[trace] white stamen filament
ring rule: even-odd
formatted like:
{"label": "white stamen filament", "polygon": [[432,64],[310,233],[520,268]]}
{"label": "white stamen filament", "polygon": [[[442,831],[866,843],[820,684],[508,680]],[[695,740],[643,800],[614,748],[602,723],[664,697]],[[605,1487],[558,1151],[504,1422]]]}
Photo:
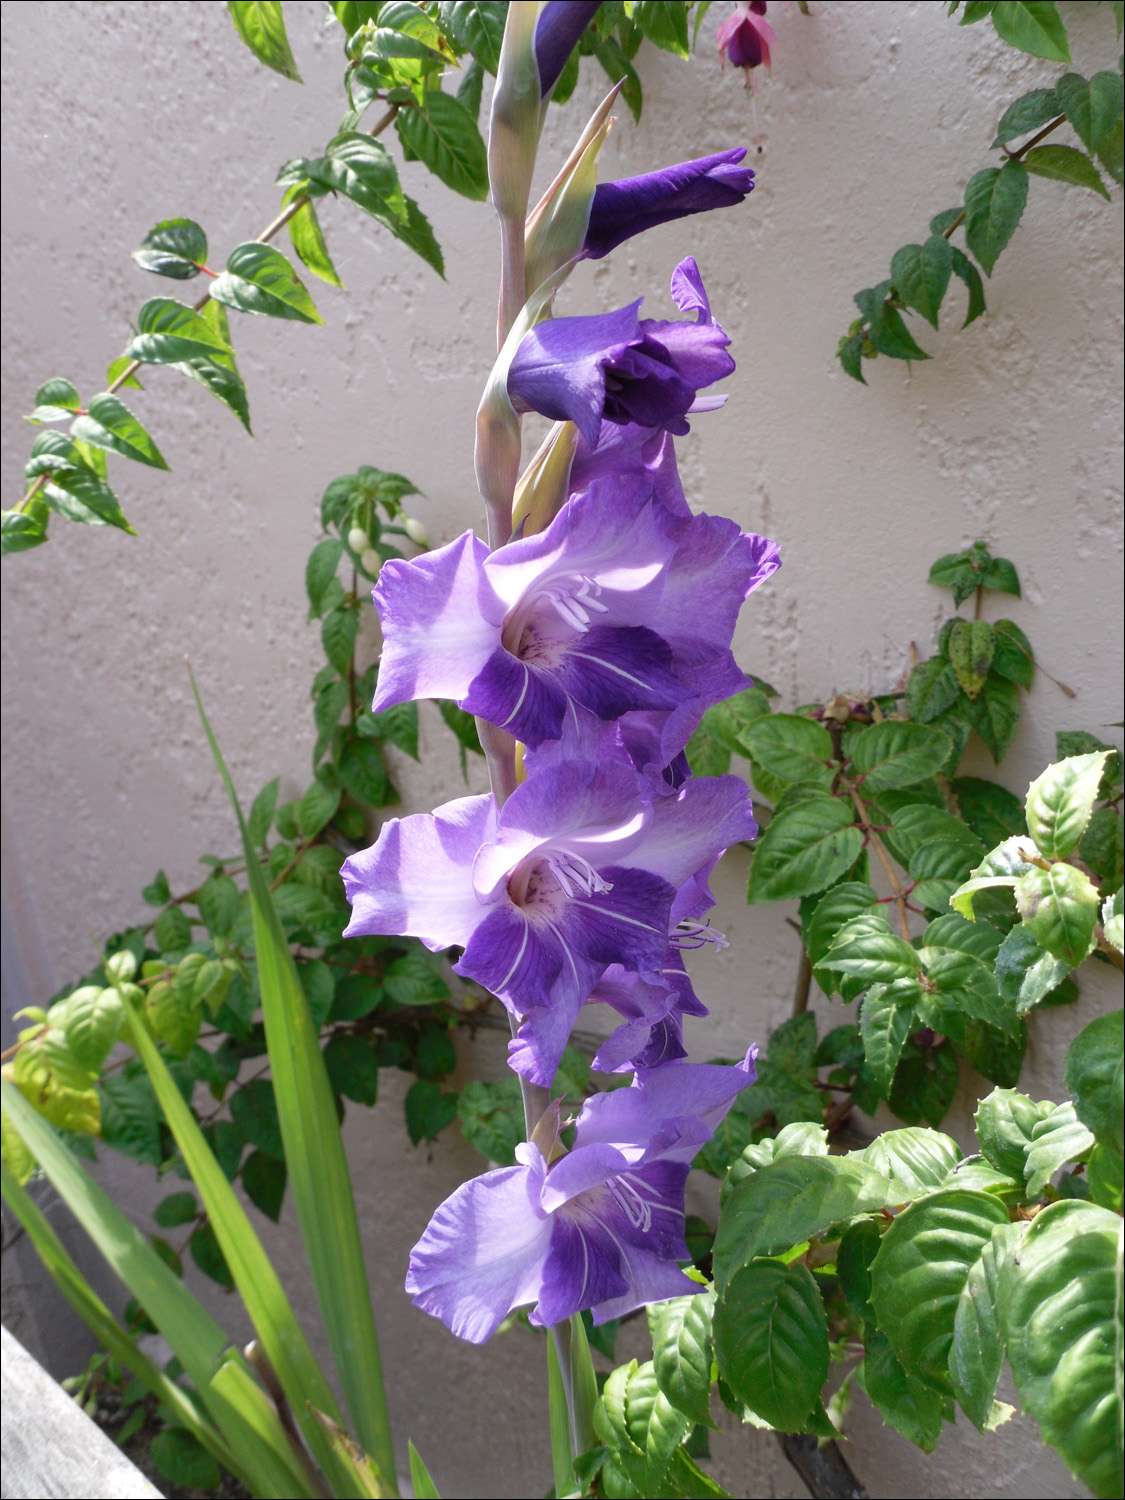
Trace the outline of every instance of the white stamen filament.
{"label": "white stamen filament", "polygon": [[606,1185],[634,1227],[644,1233],[650,1232],[652,1224],[652,1211],[650,1203],[643,1197],[628,1176],[620,1175],[609,1179]]}
{"label": "white stamen filament", "polygon": [[612,890],[612,883],[606,881],[584,857],[567,850],[549,851],[544,858],[566,896],[572,898],[577,895],[603,894]]}
{"label": "white stamen filament", "polygon": [[687,920],[679,923],[669,938],[670,944],[679,949],[696,949],[711,943],[718,951],[727,948],[730,944],[723,934],[710,926],[710,921],[704,922]]}

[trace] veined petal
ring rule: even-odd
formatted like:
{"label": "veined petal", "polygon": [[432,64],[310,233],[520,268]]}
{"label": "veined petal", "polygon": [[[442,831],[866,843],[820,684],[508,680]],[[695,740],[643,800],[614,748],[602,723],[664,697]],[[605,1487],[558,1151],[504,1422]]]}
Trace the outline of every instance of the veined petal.
{"label": "veined petal", "polygon": [[544,1168],[538,1152],[528,1152],[530,1164],[495,1170],[462,1185],[438,1208],[412,1253],[405,1287],[417,1306],[441,1319],[453,1333],[475,1344],[487,1340],[512,1309],[536,1300],[542,1288],[543,1272],[552,1240],[552,1221],[539,1205]]}
{"label": "veined petal", "polygon": [[638,709],[670,710],[693,695],[673,674],[673,653],[666,640],[646,626],[595,626],[570,644],[555,674],[567,695],[602,719],[614,719],[628,711]]}
{"label": "veined petal", "polygon": [[438,697],[460,699],[499,645],[504,606],[493,596],[483,564],[489,553],[486,544],[469,531],[453,543],[409,561],[389,560],[382,569],[373,596],[382,624],[384,644],[374,705],[377,710],[415,698]]}
{"label": "veined petal", "polygon": [[658,1158],[689,1163],[701,1144],[711,1136],[739,1093],[754,1081],[753,1059],[757,1048],[751,1048],[741,1064],[731,1066],[674,1061],[637,1075],[631,1087],[594,1095],[585,1102],[575,1132],[575,1150],[599,1142],[613,1144],[639,1166]]}
{"label": "veined petal", "polygon": [[392,820],[384,826],[375,845],[348,858],[340,871],[353,912],[344,935],[379,934],[416,936],[433,950],[466,944],[488,911],[472,889],[472,864],[480,845],[490,837],[495,827],[496,807],[491,794],[451,801],[430,813]]}
{"label": "veined petal", "polygon": [[630,866],[650,870],[678,888],[727,847],[742,840],[752,839],[758,833],[746,785],[738,776],[691,778],[676,795],[655,800],[643,843],[629,853]]}
{"label": "veined petal", "polygon": [[547,1327],[564,1320],[584,1308],[612,1298],[620,1298],[628,1294],[629,1284],[619,1268],[622,1259],[616,1239],[603,1223],[592,1217],[578,1223],[561,1214],[553,1217],[550,1252],[544,1265],[540,1299],[528,1319],[536,1326]]}
{"label": "veined petal", "polygon": [[579,436],[570,473],[570,492],[577,495],[590,488],[595,480],[609,475],[618,483],[622,475],[646,475],[651,481],[655,500],[676,515],[685,518],[691,515],[678,473],[672,436],[661,428],[646,428],[637,425],[603,421],[595,443],[591,445]]}
{"label": "veined petal", "polygon": [[553,673],[538,670],[498,645],[481,671],[470,683],[458,700],[462,708],[501,728],[509,730],[518,740],[531,745],[557,738],[561,733],[568,700],[567,695]]}

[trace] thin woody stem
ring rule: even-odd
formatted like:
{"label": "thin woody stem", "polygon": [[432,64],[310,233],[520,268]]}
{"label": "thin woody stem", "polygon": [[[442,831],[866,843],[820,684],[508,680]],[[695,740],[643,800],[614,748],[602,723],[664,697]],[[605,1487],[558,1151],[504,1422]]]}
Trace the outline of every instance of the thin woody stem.
{"label": "thin woody stem", "polygon": [[877,834],[867,818],[867,811],[855,788],[849,786],[848,791],[858,816],[858,820],[866,839],[874,850],[888,879],[898,909],[903,939],[909,943],[911,938],[907,916],[907,896],[899,882],[893,866]]}
{"label": "thin woody stem", "polygon": [[[1008,161],[1022,162],[1026,154],[1066,121],[1066,117],[1064,113],[1055,118],[1014,153],[1004,148],[1004,153]],[[948,240],[956,229],[965,222],[965,212],[963,208],[942,234]]]}

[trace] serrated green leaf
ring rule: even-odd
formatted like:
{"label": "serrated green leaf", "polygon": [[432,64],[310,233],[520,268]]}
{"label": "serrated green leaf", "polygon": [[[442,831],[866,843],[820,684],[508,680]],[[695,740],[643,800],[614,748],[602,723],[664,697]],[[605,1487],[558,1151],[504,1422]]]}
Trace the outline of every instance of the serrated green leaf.
{"label": "serrated green leaf", "polygon": [[31,549],[44,543],[47,539],[46,527],[43,521],[25,512],[5,510],[0,515],[0,555],[5,556]]}
{"label": "serrated green leaf", "polygon": [[1066,1085],[1072,1096],[1077,1116],[1099,1141],[1119,1152],[1122,1148],[1122,1133],[1125,1128],[1125,1063],[1123,1059],[1122,1015],[1118,1012],[1098,1017],[1087,1025],[1070,1046],[1066,1063]]}
{"label": "serrated green leaf", "polygon": [[372,807],[385,805],[390,788],[384,759],[378,743],[357,737],[347,739],[341,753],[338,768],[340,779],[346,791],[360,804]]}
{"label": "serrated green leaf", "polygon": [[365,712],[358,717],[356,724],[357,732],[386,743],[392,744],[415,760],[419,760],[418,747],[418,722],[417,703],[411,702],[395,705],[378,713]]}
{"label": "serrated green leaf", "polygon": [[889,1092],[907,1038],[919,1025],[915,1004],[922,999],[922,991],[916,979],[901,979],[889,984],[873,984],[864,999],[860,1017],[860,1028],[863,1039],[866,1065],[875,1084],[884,1095]]}
{"label": "serrated green leaf", "polygon": [[198,275],[207,258],[207,238],[201,227],[191,219],[177,218],[158,223],[146,236],[142,243],[132,254],[135,261],[145,270],[177,280],[191,279]]}
{"label": "serrated green leaf", "polygon": [[1077,74],[1065,74],[1056,86],[1056,92],[1060,105],[1086,150],[1093,153],[1119,120],[1125,107],[1125,85],[1120,74],[1109,70],[1096,73],[1088,80]]}
{"label": "serrated green leaf", "polygon": [[254,846],[261,847],[265,844],[274,815],[281,778],[275,778],[266,784],[254,799],[248,819],[248,828],[251,841]]}
{"label": "serrated green leaf", "polygon": [[142,307],[138,316],[138,332],[130,342],[126,351],[130,358],[144,363],[161,364],[175,364],[199,357],[231,356],[229,342],[216,332],[209,321],[189,307],[172,298],[151,298]]}
{"label": "serrated green leaf", "polygon": [[758,765],[787,782],[830,787],[836,770],[831,739],[823,725],[801,715],[789,714],[767,714],[759,717],[737,735],[738,743]]}
{"label": "serrated green leaf", "polygon": [[498,66],[507,6],[500,0],[442,0],[440,11],[443,22],[449,27],[460,47],[471,54],[490,74],[495,75]]}
{"label": "serrated green leaf", "polygon": [[882,305],[867,329],[867,336],[878,352],[892,358],[908,360],[924,360],[931,357],[915,342],[900,312],[887,300]]}
{"label": "serrated green leaf", "polygon": [[226,936],[230,934],[238,915],[242,898],[237,886],[229,876],[217,872],[204,882],[197,893],[196,902],[208,931],[214,936]]}
{"label": "serrated green leaf", "polygon": [[827,954],[843,925],[854,917],[869,913],[876,906],[878,898],[874,888],[863,882],[846,882],[832,888],[818,901],[806,927],[804,937],[809,959],[815,970]]}
{"label": "serrated green leaf", "polygon": [[311,298],[284,255],[272,246],[254,241],[235,246],[228,257],[225,271],[211,283],[210,294],[213,300],[242,312],[316,324],[323,322]]}
{"label": "serrated green leaf", "polygon": [[859,1161],[842,1157],[793,1156],[768,1164],[737,1185],[722,1210],[714,1250],[715,1285],[723,1291],[734,1274],[756,1257],[779,1254],[853,1215],[879,1210],[890,1201],[902,1201],[890,1180]]}
{"label": "serrated green leaf", "polygon": [[970,179],[965,192],[965,233],[968,248],[989,276],[1020,221],[1026,203],[1028,188],[1028,173],[1020,162],[1010,161],[1001,168],[987,168],[977,173]]}
{"label": "serrated green leaf", "polygon": [[919,663],[912,671],[907,684],[906,706],[912,720],[921,724],[928,723],[951,706],[958,696],[957,681],[945,657],[938,656]]}
{"label": "serrated green leaf", "polygon": [[1053,0],[998,0],[990,12],[993,24],[999,36],[1009,44],[1031,55],[1059,62],[1070,62],[1070,57],[1065,28]]}
{"label": "serrated green leaf", "polygon": [[997,954],[995,968],[998,989],[1002,997],[1015,1003],[1018,1014],[1024,1015],[1051,994],[1066,977],[1071,967],[1067,962],[1047,952],[1030,929],[1020,923],[1007,934]]}
{"label": "serrated green leaf", "polygon": [[1013,1089],[995,1089],[979,1102],[975,1116],[976,1133],[984,1156],[998,1171],[1018,1180],[1024,1179],[1027,1155],[1031,1148],[1036,1125],[1054,1110],[1054,1106],[1046,1102],[1036,1102]]}
{"label": "serrated green leaf", "polygon": [[866,913],[847,922],[840,928],[829,952],[819,963],[822,967],[856,975],[869,984],[890,984],[897,980],[916,980],[922,967],[917,951],[908,942],[892,933],[882,911]]}
{"label": "serrated green leaf", "polygon": [[1064,858],[1076,849],[1089,822],[1110,751],[1104,750],[1090,754],[1071,756],[1050,766],[1029,785],[1026,802],[1026,811],[1028,831],[1042,853],[1050,857]]}
{"label": "serrated green leaf", "polygon": [[236,31],[255,56],[268,67],[291,81],[302,82],[286,33],[281,0],[228,0],[228,6]]}
{"label": "serrated green leaf", "polygon": [[34,403],[37,408],[48,407],[56,409],[65,415],[78,409],[81,404],[78,390],[70,381],[62,377],[53,377],[41,384],[35,394]]}
{"label": "serrated green leaf", "polygon": [[1031,1143],[1025,1161],[1025,1172],[1029,1199],[1041,1195],[1057,1170],[1068,1163],[1081,1161],[1087,1157],[1095,1144],[1094,1135],[1079,1121],[1073,1103],[1058,1106],[1046,1114],[1033,1126]]}
{"label": "serrated green leaf", "polygon": [[387,967],[383,979],[383,986],[388,998],[398,1005],[407,1006],[431,1005],[448,998],[450,991],[431,960],[420,951],[415,950],[397,959]]}
{"label": "serrated green leaf", "polygon": [[1092,189],[1108,201],[1109,194],[1091,158],[1075,148],[1061,144],[1050,143],[1032,149],[1022,159],[1028,171],[1036,175]]}
{"label": "serrated green leaf", "polygon": [[687,7],[676,0],[635,0],[632,19],[642,34],[660,48],[682,58],[689,58]]}
{"label": "serrated green leaf", "polygon": [[460,1092],[457,1109],[462,1132],[485,1158],[499,1166],[509,1166],[515,1163],[515,1148],[524,1138],[524,1125],[519,1084],[515,1077],[509,1076],[491,1083],[471,1079]]}
{"label": "serrated green leaf", "polygon": [[929,726],[898,720],[886,720],[862,730],[852,743],[850,753],[853,766],[862,779],[865,790],[868,794],[913,785],[929,777],[942,767],[949,754],[950,744],[944,733]]}
{"label": "serrated green leaf", "polygon": [[752,903],[804,896],[827,888],[853,865],[861,852],[863,841],[860,829],[854,826],[854,811],[842,799],[817,795],[777,815],[758,839],[751,868],[747,899]]}
{"label": "serrated green leaf", "polygon": [[862,1218],[848,1228],[841,1238],[836,1257],[837,1275],[846,1300],[852,1311],[866,1323],[873,1322],[874,1315],[870,1305],[870,1266],[878,1249],[881,1237],[879,1224],[873,1218]]}
{"label": "serrated green leaf", "polygon": [[1100,902],[1098,891],[1086,875],[1073,866],[1058,861],[1045,870],[1034,867],[1017,879],[1014,889],[1017,909],[1028,927],[1043,948],[1073,968],[1077,967],[1096,945],[1095,931],[1098,919]]}
{"label": "serrated green leaf", "polygon": [[987,310],[983,284],[980,274],[976,267],[960,249],[954,246],[951,250],[951,267],[953,272],[966,286],[968,293],[968,301],[965,319],[961,326],[966,327]]}
{"label": "serrated green leaf", "polygon": [[948,1363],[957,1304],[969,1272],[998,1225],[1010,1222],[1007,1208],[989,1195],[956,1188],[939,1190],[906,1208],[887,1230],[873,1263],[871,1299],[877,1321],[905,1369],[941,1394],[951,1392]]}
{"label": "serrated green leaf", "polygon": [[1117,123],[1102,141],[1097,150],[1097,157],[1102,166],[1115,182],[1121,185],[1125,179],[1125,121],[1119,119]]}
{"label": "serrated green leaf", "polygon": [[824,1304],[811,1271],[799,1261],[784,1265],[775,1260],[757,1259],[736,1273],[716,1306],[714,1320],[715,1350],[720,1372],[735,1396],[774,1428],[790,1432],[802,1431],[816,1404],[828,1372],[829,1350]]}
{"label": "serrated green leaf", "polygon": [[1018,723],[1020,710],[1018,689],[1015,684],[993,673],[989,677],[976,699],[963,701],[960,710],[984,742],[997,764],[1002,760],[1010,744]]}
{"label": "serrated green leaf", "polygon": [[107,1078],[98,1086],[101,1103],[101,1136],[106,1145],[147,1165],[159,1167],[163,1160],[160,1113],[151,1084],[147,1078],[130,1078],[117,1076]]}
{"label": "serrated green leaf", "polygon": [[968,621],[959,619],[954,622],[947,641],[947,652],[951,666],[963,691],[971,701],[978,696],[986,681],[992,661],[995,645],[992,626],[984,621]]}
{"label": "serrated green leaf", "polygon": [[1036,89],[1022,96],[1006,109],[999,122],[993,148],[1003,145],[1014,139],[1038,129],[1064,111],[1055,89]]}
{"label": "serrated green leaf", "polygon": [[113,395],[102,393],[91,397],[87,415],[77,417],[70,427],[71,436],[80,441],[160,469],[168,469],[167,464],[149,435],[137,418]]}
{"label": "serrated green leaf", "polygon": [[179,906],[169,906],[154,922],[154,935],[159,948],[165,953],[179,953],[188,947],[193,939],[190,921]]}
{"label": "serrated green leaf", "polygon": [[1008,1355],[1023,1405],[1037,1421],[1044,1440],[1056,1448],[1067,1464],[1100,1497],[1120,1495],[1123,1483],[1121,1442],[1122,1402],[1121,1364],[1122,1224],[1117,1215],[1090,1203],[1064,1202],[1048,1206],[1032,1223],[1020,1248],[1018,1264],[1009,1260],[1002,1275],[1004,1324]]}
{"label": "serrated green leaf", "polygon": [[1125,1162],[1117,1150],[1099,1142],[1092,1152],[1086,1168],[1086,1177],[1091,1201],[1120,1215],[1125,1207]]}
{"label": "serrated green leaf", "polygon": [[472,200],[482,201],[488,194],[488,172],[485,146],[473,114],[456,97],[438,90],[425,90],[419,106],[400,109],[394,124],[406,148],[449,187]]}
{"label": "serrated green leaf", "polygon": [[353,608],[342,606],[329,612],[324,618],[321,631],[322,645],[328,660],[341,676],[346,676],[351,669],[353,652],[359,624],[358,612]]}
{"label": "serrated green leaf", "polygon": [[890,266],[891,279],[902,301],[919,313],[937,330],[940,308],[948,286],[953,267],[952,249],[947,239],[942,234],[932,234],[924,244],[907,245],[895,252]]}

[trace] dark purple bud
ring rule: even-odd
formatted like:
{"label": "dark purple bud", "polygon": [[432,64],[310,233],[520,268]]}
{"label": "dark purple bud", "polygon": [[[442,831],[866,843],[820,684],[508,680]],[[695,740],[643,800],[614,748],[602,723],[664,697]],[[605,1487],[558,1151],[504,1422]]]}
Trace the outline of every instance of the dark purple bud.
{"label": "dark purple bud", "polygon": [[705,211],[741,203],[754,186],[754,171],[739,166],[747,151],[740,147],[638,176],[596,186],[592,202],[584,250],[588,258],[601,258],[629,237],[660,224]]}
{"label": "dark purple bud", "polygon": [[762,39],[751,24],[745,22],[732,32],[727,47],[727,55],[732,65],[736,67],[750,68],[760,66],[764,58],[764,51]]}
{"label": "dark purple bud", "polygon": [[571,53],[583,31],[587,28],[600,6],[600,0],[548,0],[536,25],[534,41],[534,51],[539,72],[541,95],[545,99],[554,88]]}

